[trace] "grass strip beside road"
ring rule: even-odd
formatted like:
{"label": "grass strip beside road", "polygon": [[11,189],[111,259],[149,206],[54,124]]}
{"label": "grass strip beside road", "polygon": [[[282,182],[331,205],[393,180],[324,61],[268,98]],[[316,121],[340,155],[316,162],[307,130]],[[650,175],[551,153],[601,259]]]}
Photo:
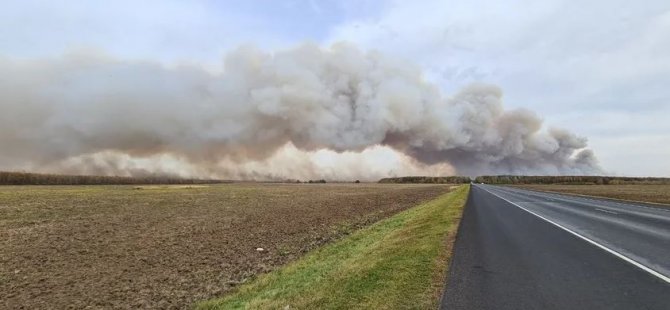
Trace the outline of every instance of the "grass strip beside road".
{"label": "grass strip beside road", "polygon": [[351,309],[359,308],[374,309],[435,309],[440,298],[456,232],[469,189],[469,185],[464,185],[451,192],[367,227],[333,244],[325,246],[286,266],[240,286],[238,290],[223,298],[206,301],[197,305],[198,309]]}

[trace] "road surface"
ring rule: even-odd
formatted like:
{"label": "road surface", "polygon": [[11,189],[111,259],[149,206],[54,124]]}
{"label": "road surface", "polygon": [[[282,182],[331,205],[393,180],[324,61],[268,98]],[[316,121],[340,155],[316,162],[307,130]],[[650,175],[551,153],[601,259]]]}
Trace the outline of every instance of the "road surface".
{"label": "road surface", "polygon": [[547,193],[490,185],[473,185],[457,236],[445,292],[441,302],[441,309],[670,309],[670,210],[642,204],[626,203],[560,194]]}

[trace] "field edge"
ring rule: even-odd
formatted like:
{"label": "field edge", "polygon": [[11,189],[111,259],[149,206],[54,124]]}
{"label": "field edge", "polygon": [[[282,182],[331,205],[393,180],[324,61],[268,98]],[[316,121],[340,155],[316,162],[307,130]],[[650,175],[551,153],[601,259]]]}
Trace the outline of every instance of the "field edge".
{"label": "field edge", "polygon": [[[634,203],[647,205],[660,208],[670,208],[670,203],[654,201],[647,198],[631,199],[633,198],[619,198],[614,196],[600,193],[598,194],[588,194],[581,192],[551,188],[552,185],[545,184],[539,185],[531,184],[533,185],[525,184],[523,185],[502,185],[505,186],[515,187],[523,189],[540,192],[557,194],[572,195],[586,198],[607,200],[615,202],[626,203]],[[598,185],[569,185],[572,186],[586,186],[584,187],[593,186],[600,186]],[[619,185],[605,185],[614,187]],[[635,186],[633,185],[620,185],[622,186]],[[651,186],[649,185],[640,185],[643,186]]]}
{"label": "field edge", "polygon": [[260,276],[241,286],[235,291],[221,298],[204,301],[194,305],[198,309],[258,309],[327,308],[331,309],[366,308],[387,309],[400,308],[433,309],[437,307],[444,285],[454,240],[469,190],[469,185],[463,185],[435,199],[416,206],[353,233],[345,238],[312,251],[305,256],[277,270]]}

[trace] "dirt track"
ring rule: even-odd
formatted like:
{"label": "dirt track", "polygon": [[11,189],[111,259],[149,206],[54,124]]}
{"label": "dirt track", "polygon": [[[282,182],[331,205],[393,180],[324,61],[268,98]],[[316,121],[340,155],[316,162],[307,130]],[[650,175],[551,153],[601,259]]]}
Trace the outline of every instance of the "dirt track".
{"label": "dirt track", "polygon": [[130,308],[184,308],[196,301],[221,295],[249,277],[276,267],[329,240],[446,192],[450,186],[421,185],[335,184],[316,185],[266,184],[228,184],[203,187],[149,187],[137,190],[132,186],[72,186],[54,187],[42,186],[0,187],[0,308]]}

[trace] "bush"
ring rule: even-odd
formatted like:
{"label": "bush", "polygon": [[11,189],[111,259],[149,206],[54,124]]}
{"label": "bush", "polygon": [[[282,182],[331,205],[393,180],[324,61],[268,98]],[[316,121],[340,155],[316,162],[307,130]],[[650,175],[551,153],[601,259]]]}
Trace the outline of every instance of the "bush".
{"label": "bush", "polygon": [[322,179],[318,180],[309,180],[308,183],[327,183],[326,180]]}

